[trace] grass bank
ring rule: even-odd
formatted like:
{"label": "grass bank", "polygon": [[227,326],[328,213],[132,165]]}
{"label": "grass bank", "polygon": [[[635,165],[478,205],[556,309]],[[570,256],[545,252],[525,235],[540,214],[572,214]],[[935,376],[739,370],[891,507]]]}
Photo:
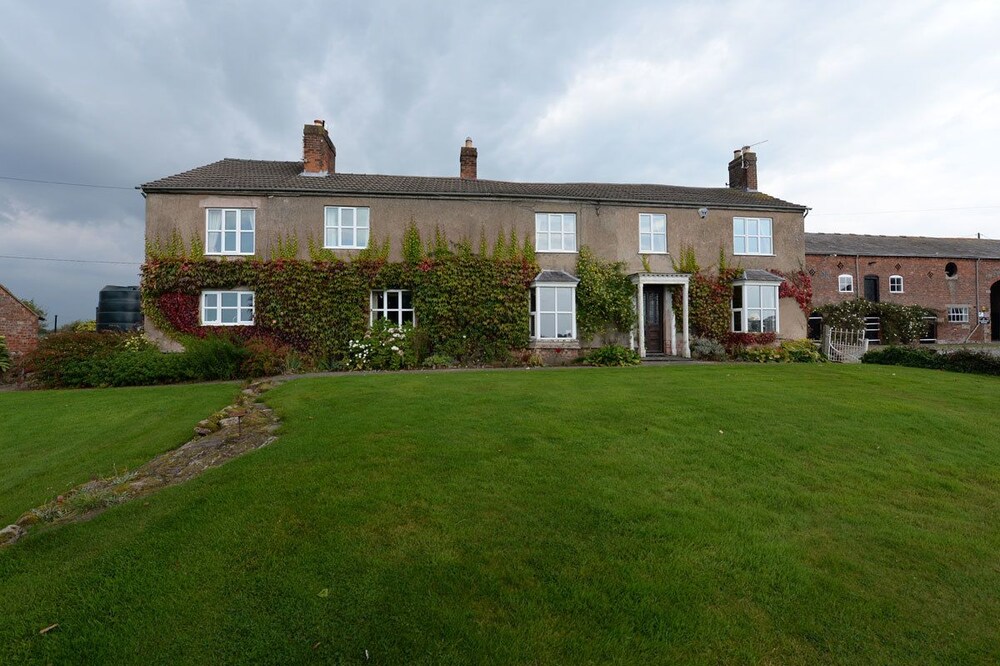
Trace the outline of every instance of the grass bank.
{"label": "grass bank", "polygon": [[[1000,457],[990,433],[1000,431],[995,379],[891,367],[749,366],[720,365],[596,370],[407,374],[298,380],[267,395],[286,423],[279,442],[147,500],[114,508],[91,522],[35,534],[0,556],[0,661],[192,663],[327,661],[387,663],[995,663],[1000,657],[994,622],[1000,614]],[[41,637],[38,630],[55,622],[61,627]]]}

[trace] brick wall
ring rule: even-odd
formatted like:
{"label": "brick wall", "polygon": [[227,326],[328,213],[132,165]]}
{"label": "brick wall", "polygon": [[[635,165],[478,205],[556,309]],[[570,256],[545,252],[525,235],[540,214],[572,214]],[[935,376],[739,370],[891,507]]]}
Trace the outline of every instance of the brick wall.
{"label": "brick wall", "polygon": [[[919,305],[934,310],[938,316],[938,339],[943,342],[964,342],[976,325],[978,307],[985,307],[989,312],[991,287],[1000,280],[1000,259],[984,259],[979,261],[978,269],[979,287],[977,292],[977,261],[973,259],[908,257],[891,257],[840,255],[831,256],[806,254],[807,271],[812,275],[815,306],[839,302],[864,295],[864,276],[875,275],[879,277],[879,295],[881,301],[906,305]],[[947,310],[948,306],[968,306],[970,320],[968,324],[947,323]],[[842,274],[853,275],[854,293],[842,293],[838,292],[838,277]],[[889,277],[893,275],[903,276],[903,293],[891,293]],[[975,332],[972,341],[985,341],[991,338],[991,326],[984,326]],[[954,263],[957,270],[952,278],[945,275],[948,262]],[[1000,312],[991,312],[992,320],[1000,316]]]}
{"label": "brick wall", "polygon": [[38,320],[36,314],[22,304],[4,289],[0,286],[0,335],[4,336],[9,350],[15,355],[19,355],[32,351],[38,345]]}

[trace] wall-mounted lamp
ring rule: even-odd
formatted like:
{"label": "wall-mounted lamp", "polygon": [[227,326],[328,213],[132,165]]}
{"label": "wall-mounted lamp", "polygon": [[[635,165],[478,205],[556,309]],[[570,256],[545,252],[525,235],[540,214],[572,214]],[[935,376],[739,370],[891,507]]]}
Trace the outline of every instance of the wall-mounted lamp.
{"label": "wall-mounted lamp", "polygon": [[703,207],[698,210],[699,215],[703,220],[707,217],[709,210],[707,207]]}

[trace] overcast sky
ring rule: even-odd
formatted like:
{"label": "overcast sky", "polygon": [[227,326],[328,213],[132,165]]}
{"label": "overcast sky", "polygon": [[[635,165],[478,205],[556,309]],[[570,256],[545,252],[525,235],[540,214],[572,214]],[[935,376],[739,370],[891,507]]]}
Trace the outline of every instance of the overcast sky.
{"label": "overcast sky", "polygon": [[[71,263],[0,258],[0,281],[22,298],[32,298],[61,322],[93,318],[99,289],[107,284],[136,284],[143,253],[143,200],[133,186],[226,157],[300,160],[302,124],[325,118],[337,148],[337,171],[420,175],[458,175],[458,148],[468,134],[479,149],[479,178],[510,180],[644,182],[723,187],[733,148],[758,142],[760,190],[811,207],[807,231],[1000,238],[1000,2],[794,2],[743,0],[735,2],[203,2],[147,0],[104,2],[0,1],[0,255],[134,263],[130,264]],[[29,183],[11,178],[116,186],[123,190]]]}

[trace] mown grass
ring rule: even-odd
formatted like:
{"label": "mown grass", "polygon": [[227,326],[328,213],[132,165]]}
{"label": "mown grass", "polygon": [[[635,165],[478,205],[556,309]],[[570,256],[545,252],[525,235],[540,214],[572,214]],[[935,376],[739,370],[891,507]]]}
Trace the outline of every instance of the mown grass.
{"label": "mown grass", "polygon": [[[384,375],[298,380],[267,395],[286,422],[280,442],[143,501],[113,508],[92,522],[36,533],[0,556],[0,661],[193,663],[360,662],[385,663],[995,663],[1000,657],[995,624],[1000,614],[1000,467],[996,379],[890,367],[690,366],[665,368]],[[41,637],[38,630],[55,622],[59,628]]]}
{"label": "mown grass", "polygon": [[182,444],[191,437],[193,424],[229,403],[237,392],[237,384],[229,383],[107,390],[45,391],[0,393],[0,528],[16,520],[22,513],[91,478],[108,475],[138,466],[159,453]]}

